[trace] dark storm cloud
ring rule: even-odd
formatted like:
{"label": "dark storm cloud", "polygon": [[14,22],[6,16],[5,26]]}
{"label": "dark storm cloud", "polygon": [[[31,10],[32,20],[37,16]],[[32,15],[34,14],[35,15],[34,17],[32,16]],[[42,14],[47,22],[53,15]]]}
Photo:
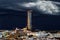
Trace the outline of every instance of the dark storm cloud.
{"label": "dark storm cloud", "polygon": [[[25,12],[23,13],[21,12],[22,11],[24,10],[24,8],[28,8],[26,7],[26,4],[28,5],[29,4],[29,6],[31,6],[31,7],[28,7],[32,9],[35,9],[35,11],[33,12],[33,15],[35,15],[35,16],[33,16],[33,18],[32,18],[32,23],[33,25],[32,26],[35,27],[39,29],[40,28],[40,29],[45,29],[45,30],[48,29],[48,30],[53,30],[56,29],[57,30],[59,29],[60,30],[60,16],[55,16],[55,15],[59,15],[60,13],[57,14],[53,13],[53,14],[55,14],[55,15],[46,15],[46,14],[40,14],[41,13],[43,12],[43,13],[46,13],[42,11],[43,9],[42,10],[39,9],[39,10],[36,9],[36,6],[35,3],[37,0],[0,0],[0,8],[3,8],[3,9],[0,9],[0,14],[4,14],[4,15],[0,15],[0,29],[11,29],[14,28],[15,29],[15,27],[20,27],[21,28],[21,27],[25,27],[26,26],[26,19],[27,17],[26,16],[27,16],[25,13]],[[57,3],[55,2],[53,4],[56,4],[57,5],[57,4],[60,5],[58,1]],[[34,4],[32,7],[31,3]],[[22,2],[25,6],[22,5]],[[5,14],[8,14],[8,15],[5,15]],[[24,4],[25,2],[26,4]],[[13,10],[12,12],[11,10]],[[19,10],[18,12],[17,10]],[[39,11],[38,13],[37,11]],[[15,14],[17,14],[16,16]],[[37,15],[39,15],[38,17]],[[9,9],[9,10],[6,10]],[[6,8],[4,9],[4,8]],[[12,9],[10,10],[10,9]],[[4,14],[4,13],[6,13]],[[11,13],[9,14],[9,13]],[[13,13],[15,13],[13,14]],[[38,14],[36,15],[36,14]],[[54,0],[53,0],[54,1]],[[39,2],[40,2],[40,1]],[[43,3],[44,4],[44,3]],[[49,4],[49,3],[48,3]],[[21,5],[20,5],[21,4]],[[22,5],[22,6],[21,5]],[[19,13],[19,14],[18,14]],[[40,15],[39,14],[40,14]],[[25,15],[26,15],[26,16]]]}

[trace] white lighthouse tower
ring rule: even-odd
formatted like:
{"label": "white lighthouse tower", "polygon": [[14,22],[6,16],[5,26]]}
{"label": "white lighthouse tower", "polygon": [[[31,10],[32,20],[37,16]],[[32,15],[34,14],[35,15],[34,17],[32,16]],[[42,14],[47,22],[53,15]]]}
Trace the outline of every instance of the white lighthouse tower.
{"label": "white lighthouse tower", "polygon": [[32,10],[28,10],[27,13],[27,29],[30,30],[31,30],[32,24],[32,12],[31,14]]}

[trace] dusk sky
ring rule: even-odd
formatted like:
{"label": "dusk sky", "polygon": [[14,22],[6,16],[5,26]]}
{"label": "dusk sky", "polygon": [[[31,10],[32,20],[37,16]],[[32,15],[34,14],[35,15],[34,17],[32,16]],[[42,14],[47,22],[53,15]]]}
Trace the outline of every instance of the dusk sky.
{"label": "dusk sky", "polygon": [[40,0],[0,0],[0,29],[15,29],[16,27],[21,28],[25,27],[27,24],[26,23],[27,19],[26,21],[27,17],[27,10],[30,9],[32,10],[32,28],[34,29],[47,30],[60,30],[60,1],[58,0],[46,0],[48,1],[42,0],[44,1]]}

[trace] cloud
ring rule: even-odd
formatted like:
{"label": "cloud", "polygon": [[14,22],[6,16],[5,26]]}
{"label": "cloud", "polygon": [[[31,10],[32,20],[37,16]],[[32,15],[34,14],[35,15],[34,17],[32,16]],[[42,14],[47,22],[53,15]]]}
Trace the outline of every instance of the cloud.
{"label": "cloud", "polygon": [[37,2],[37,7],[38,9],[44,11],[42,12],[53,14],[54,13],[58,13],[59,12],[59,8],[54,4],[52,3],[54,2],[48,1],[39,1],[41,2]]}
{"label": "cloud", "polygon": [[58,14],[60,12],[59,7],[55,4],[59,4],[60,6],[60,3],[52,1],[43,1],[39,0],[35,2],[23,3],[21,6],[29,8],[34,7],[35,7],[40,11],[44,12],[46,15],[46,13],[49,14]]}
{"label": "cloud", "polygon": [[20,0],[16,1],[18,0],[0,0],[0,7],[10,9],[16,10],[20,10],[21,11],[22,10],[23,11],[25,7],[25,9],[28,8],[26,9],[30,8],[36,10],[36,11],[39,10],[39,11],[44,13],[45,14],[50,14],[57,15],[58,14],[59,15],[60,10],[60,6],[57,5],[60,5],[60,3],[59,2],[51,1],[46,0],[48,1],[42,0],[29,0],[32,1],[32,2]]}
{"label": "cloud", "polygon": [[36,6],[36,4],[31,2],[29,3],[25,3],[21,6],[28,7],[32,7]]}

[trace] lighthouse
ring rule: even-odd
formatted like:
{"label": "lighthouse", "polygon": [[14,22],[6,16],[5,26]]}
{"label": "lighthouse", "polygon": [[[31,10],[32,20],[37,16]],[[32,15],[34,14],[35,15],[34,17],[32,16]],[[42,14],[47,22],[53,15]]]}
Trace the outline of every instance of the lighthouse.
{"label": "lighthouse", "polygon": [[32,12],[31,14],[32,10],[28,10],[27,13],[27,29],[30,30],[31,30],[32,24]]}

